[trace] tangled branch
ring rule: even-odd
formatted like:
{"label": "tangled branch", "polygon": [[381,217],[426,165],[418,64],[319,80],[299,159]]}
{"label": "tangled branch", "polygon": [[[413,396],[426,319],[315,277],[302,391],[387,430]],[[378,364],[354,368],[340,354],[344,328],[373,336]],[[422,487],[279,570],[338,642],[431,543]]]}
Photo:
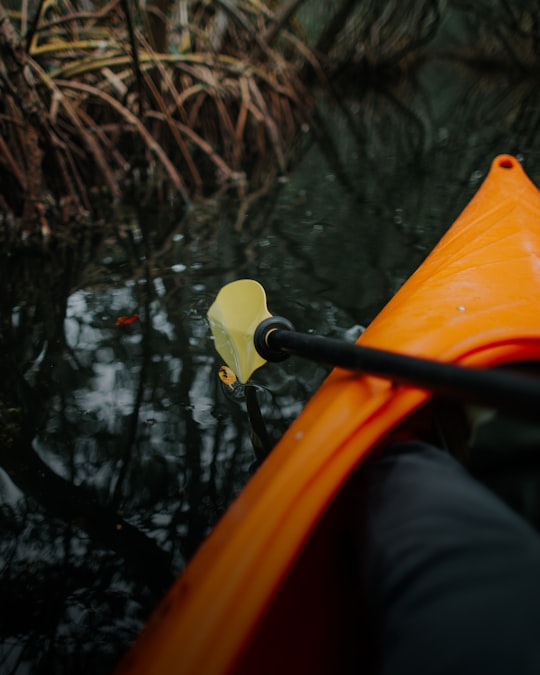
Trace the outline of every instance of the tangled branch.
{"label": "tangled branch", "polygon": [[[4,213],[3,239],[49,233],[49,221],[71,222],[88,214],[95,215],[96,194],[117,201],[140,179],[153,184],[154,194],[189,202],[194,195],[209,193],[222,186],[243,184],[256,162],[272,160],[278,171],[285,171],[290,148],[299,126],[309,116],[309,97],[296,74],[305,57],[289,38],[286,58],[279,49],[272,10],[261,0],[178,3],[181,22],[168,24],[168,52],[157,52],[152,45],[164,40],[146,32],[144,17],[128,16],[130,5],[122,0],[113,0],[94,12],[76,12],[68,4],[42,3],[24,42],[15,28],[19,16],[10,17],[0,2],[0,86],[4,95],[0,104],[0,208]],[[288,38],[282,18],[278,37]],[[272,36],[272,47],[264,39],[265,31]]]}

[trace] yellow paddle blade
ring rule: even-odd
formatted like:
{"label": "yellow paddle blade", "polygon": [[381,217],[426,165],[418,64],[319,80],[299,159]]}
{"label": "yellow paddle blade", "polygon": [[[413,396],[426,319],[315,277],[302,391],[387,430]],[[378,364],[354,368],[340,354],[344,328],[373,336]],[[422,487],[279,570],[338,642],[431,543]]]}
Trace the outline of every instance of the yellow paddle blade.
{"label": "yellow paddle blade", "polygon": [[254,344],[254,334],[257,327],[263,320],[271,316],[267,308],[265,290],[259,283],[253,280],[245,279],[229,283],[221,289],[207,314],[217,351],[242,383],[246,383],[255,371],[267,362],[256,351]]}

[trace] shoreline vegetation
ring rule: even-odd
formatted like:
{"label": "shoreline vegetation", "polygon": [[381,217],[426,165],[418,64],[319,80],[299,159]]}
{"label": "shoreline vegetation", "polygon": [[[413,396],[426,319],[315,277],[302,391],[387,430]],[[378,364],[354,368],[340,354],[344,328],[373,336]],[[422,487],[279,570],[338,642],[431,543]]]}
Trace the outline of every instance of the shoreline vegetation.
{"label": "shoreline vegetation", "polygon": [[540,51],[540,11],[531,2],[494,0],[471,5],[457,0],[418,0],[411,3],[341,0],[321,4],[325,15],[315,28],[308,26],[312,5],[301,0],[148,0],[140,5],[126,0],[25,0],[11,3],[0,0],[0,242],[4,250],[28,241],[46,241],[102,218],[107,209],[135,194],[142,203],[166,201],[187,210],[193,200],[231,189],[241,196],[260,187],[263,176],[285,175],[301,144],[302,131],[316,130],[318,120],[313,90],[321,85],[338,98],[335,81],[353,79],[357,87],[367,87],[386,79],[399,78],[423,58],[457,59],[470,68],[510,68],[524,76],[535,68]]}
{"label": "shoreline vegetation", "polygon": [[281,172],[286,170],[287,150],[308,114],[309,100],[297,76],[300,60],[292,36],[288,43],[289,54],[286,58],[263,40],[273,14],[263,3],[246,2],[241,9],[228,1],[212,3],[177,3],[184,12],[174,36],[169,38],[162,22],[151,21],[161,15],[133,16],[132,4],[125,0],[112,0],[90,11],[77,10],[74,4],[41,1],[31,22],[19,12],[8,12],[0,2],[1,81],[3,96],[0,144],[0,204],[4,232],[24,239],[33,235],[50,236],[50,220],[64,225],[97,216],[95,204],[101,201],[118,202],[131,190],[146,190],[145,199],[169,199],[188,207],[194,196],[211,193],[223,185],[242,187],[253,158],[270,156]]}

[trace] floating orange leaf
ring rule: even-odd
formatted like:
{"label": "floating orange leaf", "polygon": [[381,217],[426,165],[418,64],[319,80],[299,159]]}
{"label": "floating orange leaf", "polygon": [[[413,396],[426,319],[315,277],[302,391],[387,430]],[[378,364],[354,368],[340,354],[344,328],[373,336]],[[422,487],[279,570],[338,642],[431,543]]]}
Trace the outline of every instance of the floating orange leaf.
{"label": "floating orange leaf", "polygon": [[129,325],[133,323],[139,319],[139,317],[136,313],[132,315],[128,316],[120,316],[116,321],[116,326],[125,326]]}

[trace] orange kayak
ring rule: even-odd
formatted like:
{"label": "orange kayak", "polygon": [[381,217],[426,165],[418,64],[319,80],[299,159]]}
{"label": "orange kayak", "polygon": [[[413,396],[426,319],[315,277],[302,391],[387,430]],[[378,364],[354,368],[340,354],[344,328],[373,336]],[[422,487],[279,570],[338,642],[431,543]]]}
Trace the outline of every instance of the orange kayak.
{"label": "orange kayak", "polygon": [[[281,673],[335,673],[344,671],[354,642],[350,587],[354,586],[343,545],[344,512],[343,487],[362,461],[398,428],[405,429],[411,414],[430,400],[430,393],[379,378],[334,370],[225,514],[161,603],[140,637],[121,663],[118,673],[166,675],[205,675]],[[514,157],[503,155],[496,158],[482,187],[433,251],[360,337],[360,344],[463,365],[481,367],[540,360],[540,194]]]}

